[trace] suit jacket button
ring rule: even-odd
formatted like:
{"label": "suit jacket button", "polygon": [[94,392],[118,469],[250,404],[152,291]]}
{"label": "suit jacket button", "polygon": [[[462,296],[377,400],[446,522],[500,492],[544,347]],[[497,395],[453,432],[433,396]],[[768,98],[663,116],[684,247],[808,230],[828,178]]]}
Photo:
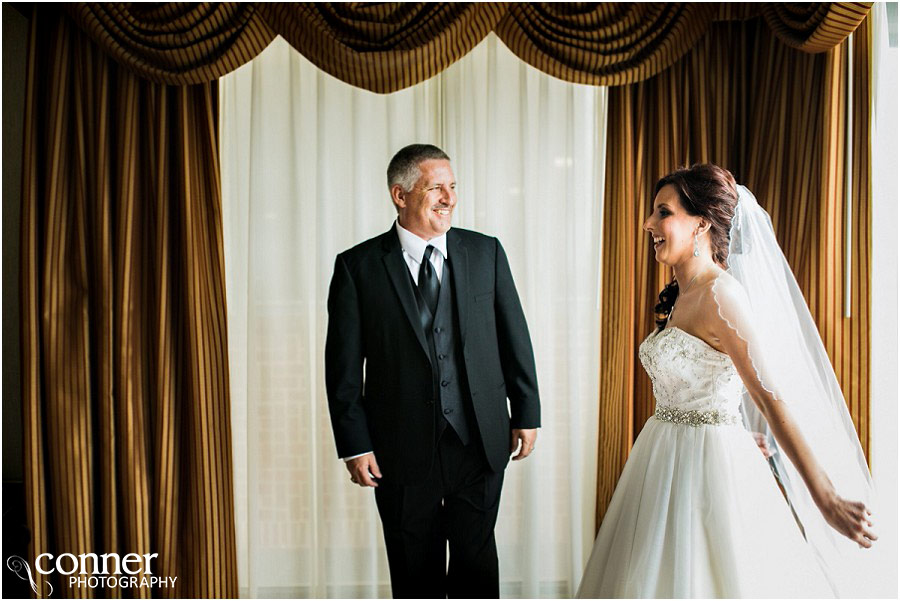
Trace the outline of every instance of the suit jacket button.
{"label": "suit jacket button", "polygon": [[448,408],[446,409],[444,409],[443,412],[446,415],[451,414],[453,410]]}
{"label": "suit jacket button", "polygon": [[447,387],[449,385],[449,381],[444,380],[444,381],[441,382],[441,386],[443,387]]}

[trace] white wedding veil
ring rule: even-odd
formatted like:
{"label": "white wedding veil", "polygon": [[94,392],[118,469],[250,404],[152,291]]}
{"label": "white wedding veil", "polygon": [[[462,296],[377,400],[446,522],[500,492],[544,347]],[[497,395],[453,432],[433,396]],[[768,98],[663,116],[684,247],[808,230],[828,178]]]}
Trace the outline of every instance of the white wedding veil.
{"label": "white wedding veil", "polygon": [[[777,242],[769,216],[746,187],[738,185],[738,203],[731,227],[727,272],[740,283],[740,287],[720,285],[721,277],[712,285],[720,316],[745,343],[759,384],[787,407],[813,452],[841,498],[864,502],[875,514],[873,484],[861,446],[833,369],[815,324],[795,278]],[[836,594],[840,596],[859,596],[859,564],[869,558],[856,544],[830,527],[814,503],[800,475],[783,452],[773,456],[774,467],[808,542],[814,550]],[[763,430],[765,423],[745,389],[743,409],[750,428]]]}

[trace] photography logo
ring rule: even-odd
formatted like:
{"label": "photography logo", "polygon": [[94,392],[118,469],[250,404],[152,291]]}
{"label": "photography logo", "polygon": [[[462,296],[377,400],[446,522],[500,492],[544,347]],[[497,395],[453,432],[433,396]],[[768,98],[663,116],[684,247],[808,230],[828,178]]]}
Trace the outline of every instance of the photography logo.
{"label": "photography logo", "polygon": [[[66,583],[71,588],[89,588],[94,589],[99,587],[129,589],[174,588],[178,577],[161,577],[153,575],[151,561],[158,557],[157,553],[143,554],[131,553],[121,556],[115,552],[99,555],[92,553],[76,555],[69,553],[63,553],[57,556],[48,553],[39,554],[34,563],[35,572],[45,575],[57,573],[61,575],[61,581]],[[24,580],[28,581],[35,594],[39,597],[51,597],[54,587],[48,582],[44,582],[46,591],[39,590],[30,564],[21,556],[10,556],[7,560],[7,567]]]}
{"label": "photography logo", "polygon": [[48,587],[48,591],[46,595],[41,595],[31,571],[30,565],[21,557],[13,555],[7,559],[7,567],[19,576],[22,580],[28,580],[33,591],[39,597],[45,596],[49,598],[52,594],[53,589],[51,583],[45,582],[46,587]]}

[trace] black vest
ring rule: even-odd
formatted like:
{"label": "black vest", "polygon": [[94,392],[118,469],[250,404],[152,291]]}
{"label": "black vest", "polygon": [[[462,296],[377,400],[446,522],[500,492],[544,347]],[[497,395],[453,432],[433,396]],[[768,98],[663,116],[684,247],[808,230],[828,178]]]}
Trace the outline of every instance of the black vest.
{"label": "black vest", "polygon": [[[469,443],[475,430],[471,404],[471,398],[466,381],[459,328],[456,298],[449,259],[444,261],[438,304],[431,325],[424,332],[429,344],[433,368],[434,392],[436,412],[437,439],[449,423],[465,446]],[[420,307],[424,307],[424,301],[418,291],[418,287],[414,286],[417,301]]]}

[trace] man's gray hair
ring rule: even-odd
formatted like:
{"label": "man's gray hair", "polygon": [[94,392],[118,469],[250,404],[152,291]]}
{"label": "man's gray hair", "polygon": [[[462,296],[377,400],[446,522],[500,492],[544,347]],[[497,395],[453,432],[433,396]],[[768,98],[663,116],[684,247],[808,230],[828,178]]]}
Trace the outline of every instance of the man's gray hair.
{"label": "man's gray hair", "polygon": [[389,189],[396,185],[400,185],[405,192],[410,192],[421,175],[419,167],[420,163],[427,160],[450,160],[449,156],[436,146],[428,144],[411,144],[398,151],[390,161],[387,171],[387,177]]}

